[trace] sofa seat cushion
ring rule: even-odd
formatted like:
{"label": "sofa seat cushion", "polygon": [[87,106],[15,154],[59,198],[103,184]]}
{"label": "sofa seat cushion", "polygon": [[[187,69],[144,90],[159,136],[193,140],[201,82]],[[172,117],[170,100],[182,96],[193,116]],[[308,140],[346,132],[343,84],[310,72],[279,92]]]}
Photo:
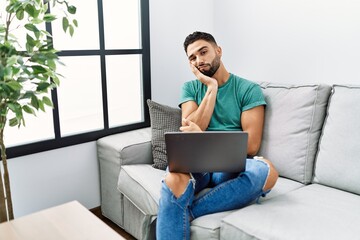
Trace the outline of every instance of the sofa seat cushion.
{"label": "sofa seat cushion", "polygon": [[[198,218],[192,221],[191,226],[191,239],[220,239],[220,231],[221,223],[223,218],[238,210],[232,210],[234,211],[229,211],[212,214],[206,215]],[[261,202],[270,199],[297,189],[304,186],[304,185],[296,181],[280,177],[277,182],[275,186],[269,194],[265,198],[261,198]]]}
{"label": "sofa seat cushion", "polygon": [[305,186],[305,185],[296,181],[281,177],[279,177],[273,189],[267,194],[265,198],[260,198],[260,202],[268,200],[268,199],[276,197],[282,195],[300,188]]}
{"label": "sofa seat cushion", "polygon": [[[164,176],[165,171],[154,168],[149,164],[138,164],[134,165],[125,165],[121,167],[118,183],[118,190],[125,195],[128,200],[145,215],[150,215],[157,216],[158,204],[160,198],[161,182]],[[221,220],[229,214],[238,210],[230,211],[206,215],[198,218],[191,222],[191,234],[193,239],[219,239]],[[303,186],[301,183],[280,177],[274,188],[262,201],[290,192]]]}
{"label": "sofa seat cushion", "polygon": [[142,212],[147,215],[157,215],[158,207],[158,203],[160,198],[161,182],[166,171],[154,168],[149,164],[137,164],[135,165],[126,165],[122,166],[120,172],[118,182],[118,190],[122,193]]}
{"label": "sofa seat cushion", "polygon": [[358,239],[360,235],[360,230],[359,226],[360,218],[360,199],[358,195],[321,185],[317,184],[313,184],[271,199],[260,204],[255,204],[235,212],[224,218],[220,229],[221,239],[274,239],[281,240],[296,239],[303,240],[324,239],[328,240],[349,239]]}

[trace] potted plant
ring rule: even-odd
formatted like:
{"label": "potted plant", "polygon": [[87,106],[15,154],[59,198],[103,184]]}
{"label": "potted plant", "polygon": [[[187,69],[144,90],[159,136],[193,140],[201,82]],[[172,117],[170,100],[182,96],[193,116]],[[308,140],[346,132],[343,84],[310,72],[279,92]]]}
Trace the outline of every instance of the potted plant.
{"label": "potted plant", "polygon": [[[4,2],[0,3],[0,114],[0,140],[1,158],[3,165],[4,174],[0,171],[0,223],[14,218],[11,195],[9,176],[7,165],[6,146],[4,142],[4,131],[7,125],[14,127],[17,126],[25,125],[25,121],[24,117],[25,113],[35,115],[38,110],[45,111],[45,106],[53,106],[51,99],[49,97],[49,91],[59,85],[59,79],[60,75],[56,72],[56,67],[59,62],[57,52],[53,47],[51,34],[45,30],[45,24],[53,21],[58,18],[48,10],[51,8],[63,8],[62,22],[63,30],[72,36],[77,25],[77,21],[70,17],[76,13],[76,8],[65,0],[7,0]],[[20,46],[18,39],[12,33],[13,29],[23,28],[26,33],[25,39],[25,46]]]}

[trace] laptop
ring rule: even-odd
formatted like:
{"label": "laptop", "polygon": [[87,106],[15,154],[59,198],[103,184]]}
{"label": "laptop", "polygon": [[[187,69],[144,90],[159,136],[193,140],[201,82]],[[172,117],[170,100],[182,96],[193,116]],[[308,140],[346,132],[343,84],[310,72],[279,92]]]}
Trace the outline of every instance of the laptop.
{"label": "laptop", "polygon": [[245,170],[245,166],[247,155],[248,134],[246,132],[238,131],[209,131],[205,132],[165,132],[165,140],[169,171],[172,172],[191,173],[202,172],[241,172]]}

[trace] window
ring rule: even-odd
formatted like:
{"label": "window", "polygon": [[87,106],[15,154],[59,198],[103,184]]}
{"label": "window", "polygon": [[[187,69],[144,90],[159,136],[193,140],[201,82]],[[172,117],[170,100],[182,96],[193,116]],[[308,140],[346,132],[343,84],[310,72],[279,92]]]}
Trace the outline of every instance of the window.
{"label": "window", "polygon": [[71,1],[77,8],[76,18],[80,24],[72,38],[68,37],[62,30],[61,20],[45,27],[52,34],[55,49],[60,50],[59,55],[65,66],[58,65],[58,72],[64,76],[58,88],[53,90],[51,94],[55,107],[52,111],[49,107],[45,113],[39,111],[36,117],[29,115],[25,115],[26,127],[16,128],[7,127],[5,139],[8,148],[7,153],[9,158],[91,141],[107,135],[149,126],[149,116],[146,105],[146,99],[150,98],[150,55],[149,32],[149,10],[148,1],[142,0],[98,0],[76,1]]}

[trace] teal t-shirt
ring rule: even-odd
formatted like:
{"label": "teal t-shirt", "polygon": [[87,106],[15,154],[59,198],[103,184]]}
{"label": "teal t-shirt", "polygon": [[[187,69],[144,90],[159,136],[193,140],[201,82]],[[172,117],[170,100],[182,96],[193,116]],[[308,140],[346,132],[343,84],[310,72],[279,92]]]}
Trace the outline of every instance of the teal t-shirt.
{"label": "teal t-shirt", "polygon": [[[241,113],[252,108],[262,105],[266,105],[265,98],[259,85],[255,83],[232,74],[230,76],[227,82],[218,88],[217,97],[214,111],[207,129],[209,131],[231,131],[238,130],[242,131],[241,122]],[[184,83],[182,90],[180,101],[180,105],[185,102],[190,101],[194,101],[199,105],[204,97],[208,87],[198,80],[194,80]]]}

